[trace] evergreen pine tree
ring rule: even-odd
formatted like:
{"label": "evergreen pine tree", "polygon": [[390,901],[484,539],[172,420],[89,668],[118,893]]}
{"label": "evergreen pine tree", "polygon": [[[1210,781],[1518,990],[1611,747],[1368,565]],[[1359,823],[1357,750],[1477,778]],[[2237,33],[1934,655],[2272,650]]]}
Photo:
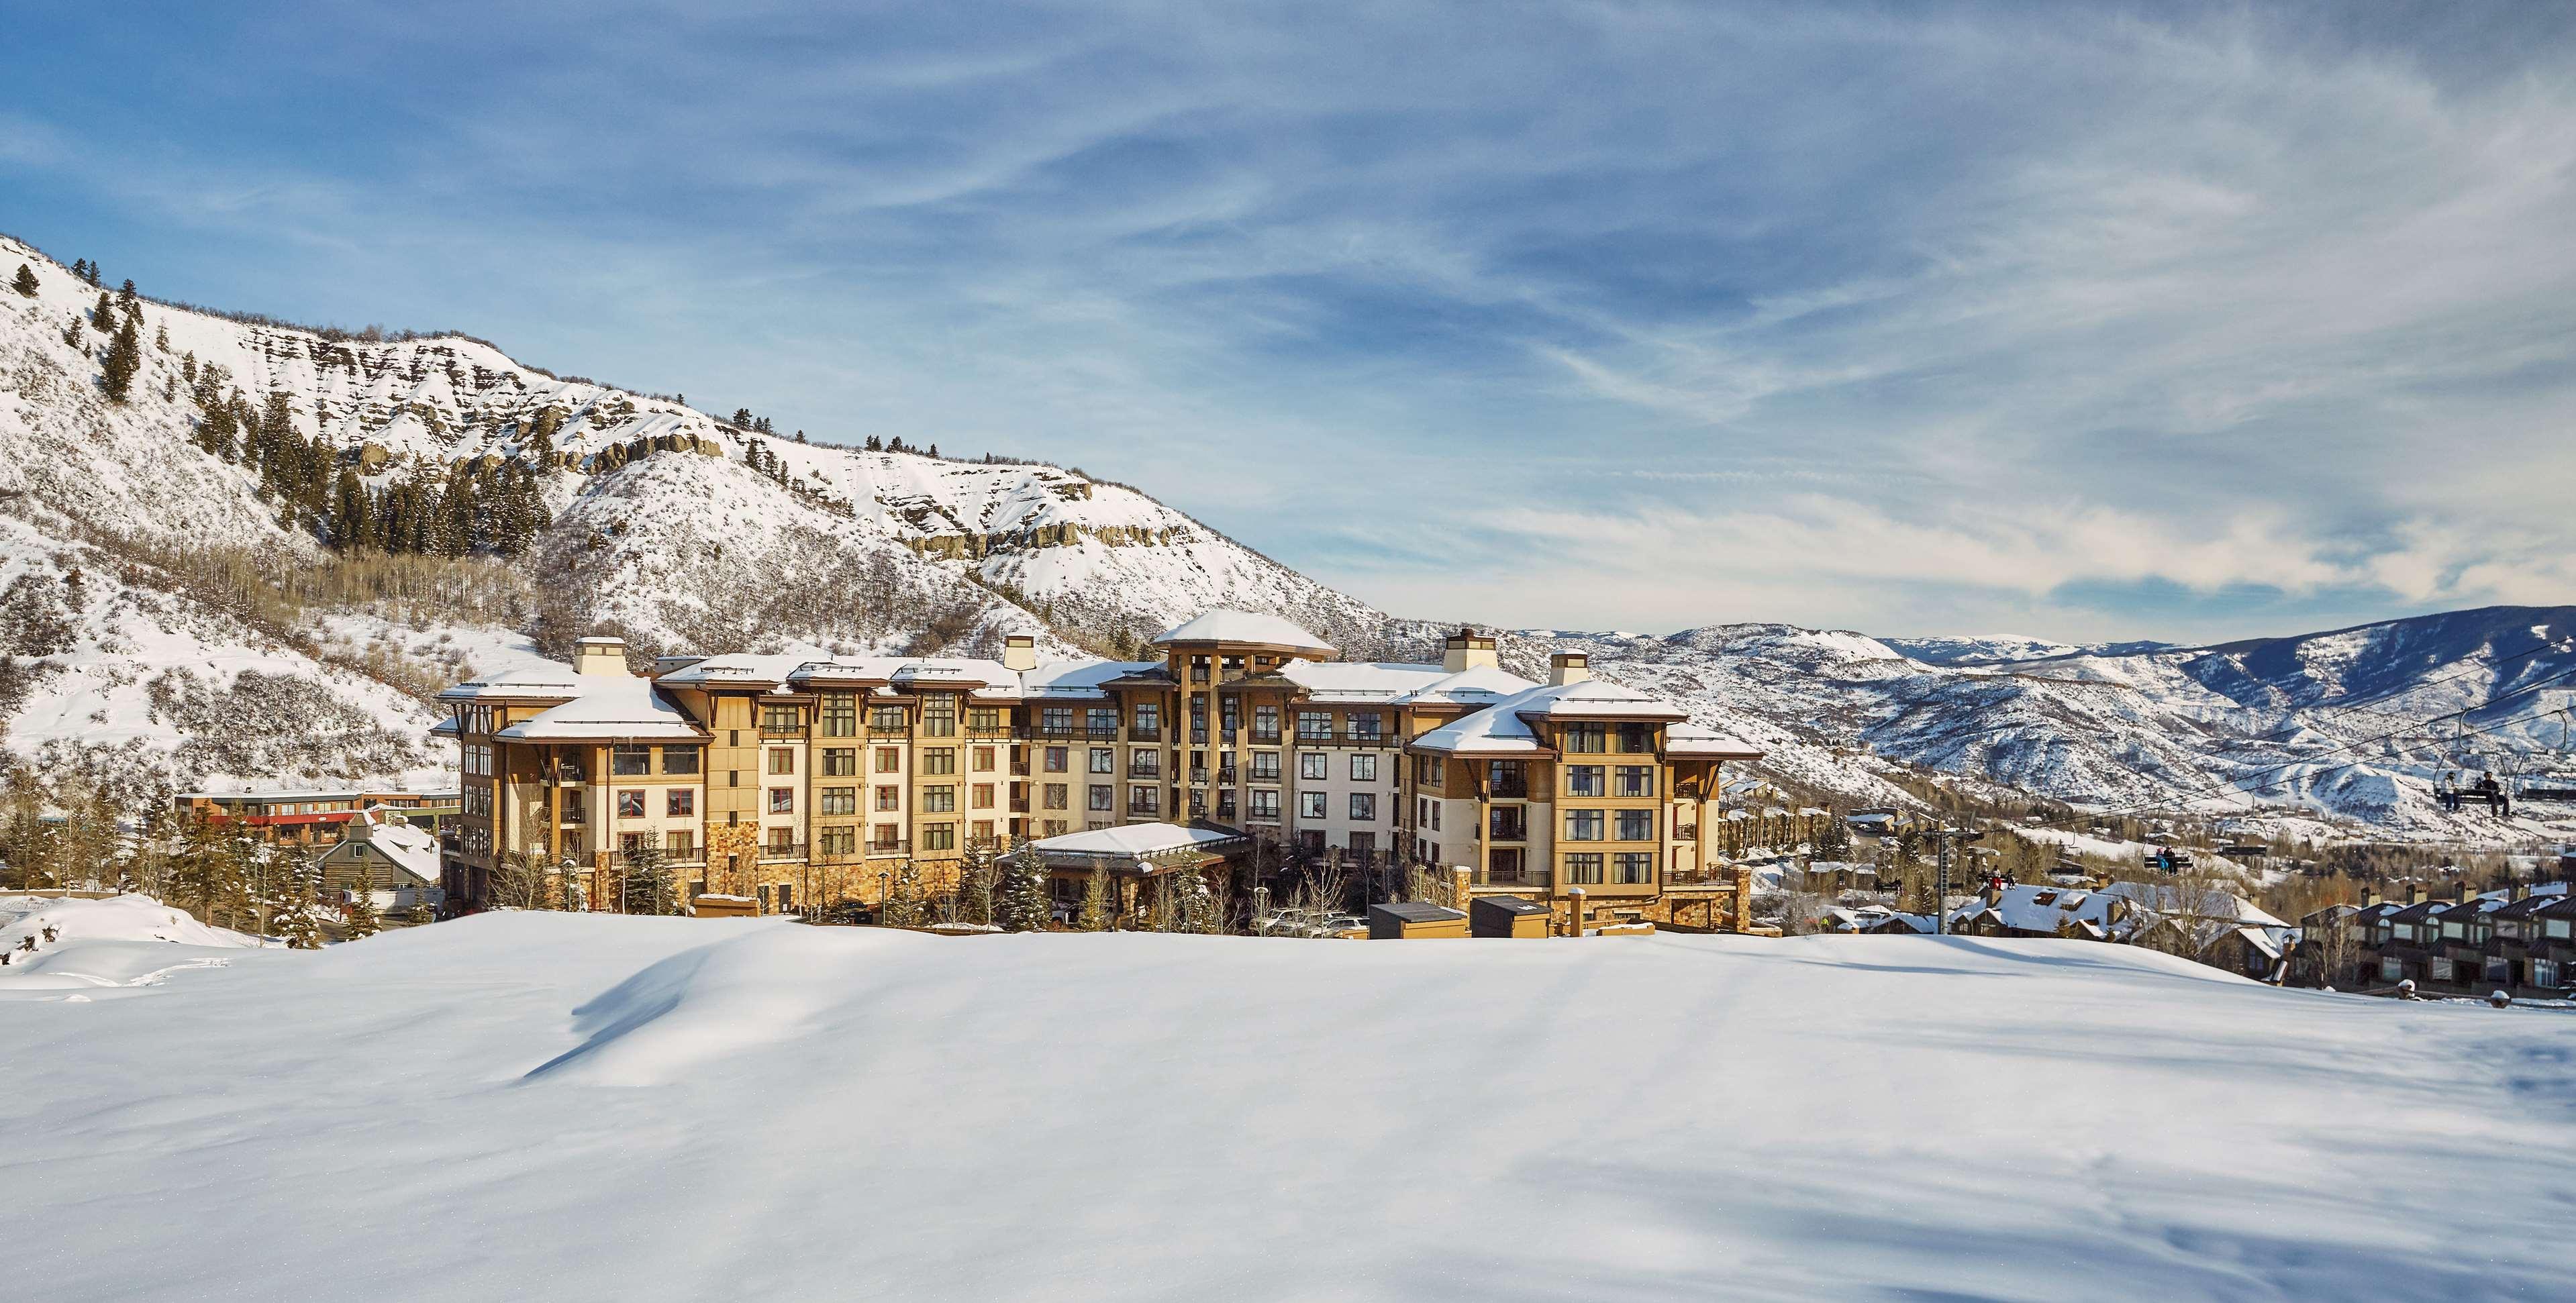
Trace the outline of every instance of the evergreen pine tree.
{"label": "evergreen pine tree", "polygon": [[93,288],[100,287],[102,282],[102,271],[100,265],[92,261],[86,264],[84,278],[87,284]]}
{"label": "evergreen pine tree", "polygon": [[86,350],[82,316],[75,312],[61,337],[67,345],[77,350]]}
{"label": "evergreen pine tree", "polygon": [[934,442],[929,445],[927,451],[927,455],[933,458],[939,458],[938,445]]}
{"label": "evergreen pine tree", "polygon": [[796,441],[801,444],[809,442],[805,432],[800,428],[795,433],[794,437]]}
{"label": "evergreen pine tree", "polygon": [[737,408],[729,423],[738,429],[749,430],[754,426],[752,415],[747,408]]}
{"label": "evergreen pine tree", "polygon": [[346,932],[348,940],[356,940],[375,935],[382,930],[382,920],[373,898],[372,875],[362,863],[346,912]]}
{"label": "evergreen pine tree", "polygon": [[87,282],[89,273],[88,269],[89,265],[86,259],[76,259],[70,270],[77,281]]}
{"label": "evergreen pine tree", "polygon": [[881,452],[885,450],[881,437],[873,434],[865,440],[864,447],[866,451],[875,452]]}
{"label": "evergreen pine tree", "polygon": [[134,282],[129,278],[124,280],[118,294],[118,305],[128,316],[139,312],[139,296]]}
{"label": "evergreen pine tree", "polygon": [[925,917],[925,902],[918,866],[907,858],[894,874],[887,898],[880,904],[877,914],[879,924],[895,927],[915,927],[921,925]]}
{"label": "evergreen pine tree", "polygon": [[360,546],[372,537],[369,495],[353,469],[344,467],[339,473],[335,486],[330,541],[334,548],[344,551]]}
{"label": "evergreen pine tree", "polygon": [[1095,867],[1087,880],[1078,922],[1080,930],[1090,932],[1108,931],[1113,927],[1115,910],[1110,877],[1105,867]]}
{"label": "evergreen pine tree", "polygon": [[13,288],[24,297],[33,298],[37,296],[40,288],[38,279],[27,264],[22,263],[18,269],[13,281]]}
{"label": "evergreen pine tree", "polygon": [[675,881],[661,849],[648,842],[636,849],[622,853],[619,879],[621,911],[631,914],[664,915],[677,912]]}
{"label": "evergreen pine tree", "polygon": [[112,339],[105,358],[103,381],[105,391],[112,402],[123,404],[130,394],[134,378],[142,363],[142,357],[135,317],[128,314]]}
{"label": "evergreen pine tree", "polygon": [[169,352],[170,345],[165,322],[156,327],[155,350],[162,352]]}
{"label": "evergreen pine tree", "polygon": [[958,883],[959,921],[978,926],[988,925],[996,922],[997,878],[1002,872],[989,841],[978,839],[970,842],[962,858]]}
{"label": "evergreen pine tree", "polygon": [[114,331],[115,316],[113,303],[109,294],[102,292],[89,315],[89,321],[91,326],[104,334]]}
{"label": "evergreen pine tree", "polygon": [[996,904],[996,922],[1009,931],[1044,930],[1052,917],[1045,867],[1034,847],[1025,845],[1003,862],[1000,892]]}

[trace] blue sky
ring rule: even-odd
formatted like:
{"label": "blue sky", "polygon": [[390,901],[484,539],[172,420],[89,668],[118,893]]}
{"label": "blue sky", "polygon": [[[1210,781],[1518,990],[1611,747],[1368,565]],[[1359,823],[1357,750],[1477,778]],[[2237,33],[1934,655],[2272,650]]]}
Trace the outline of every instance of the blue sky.
{"label": "blue sky", "polygon": [[2576,7],[2524,4],[2245,6],[1541,4],[1149,5],[794,6],[15,6],[10,83],[0,87],[0,228],[169,297],[312,321],[468,330],[529,361],[852,442],[871,433],[1060,461],[1136,485],[1305,571],[1401,614],[1652,632],[1722,621],[1779,620],[1886,632],[2211,640],[2492,602],[2576,600]]}

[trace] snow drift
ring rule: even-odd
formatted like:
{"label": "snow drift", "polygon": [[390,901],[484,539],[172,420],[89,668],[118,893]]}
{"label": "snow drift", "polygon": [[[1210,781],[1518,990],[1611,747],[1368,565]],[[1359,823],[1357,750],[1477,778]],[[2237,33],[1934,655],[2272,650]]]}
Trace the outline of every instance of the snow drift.
{"label": "snow drift", "polygon": [[[23,1174],[1,1226],[49,1298],[175,1299],[273,1290],[275,1257],[212,1246],[339,1242],[326,1291],[373,1298],[489,1298],[527,1294],[790,1297],[2508,1297],[2554,1293],[2576,1123],[2564,1014],[2278,991],[2132,949],[2055,941],[1718,937],[1384,944],[1140,935],[929,936],[772,923],[513,914],[407,930],[313,954],[255,950],[112,1003],[62,1004],[0,982],[13,1049],[10,1163]],[[2478,1201],[2476,1237],[2462,1237],[2457,1189],[2468,1175],[2517,1197]]]}

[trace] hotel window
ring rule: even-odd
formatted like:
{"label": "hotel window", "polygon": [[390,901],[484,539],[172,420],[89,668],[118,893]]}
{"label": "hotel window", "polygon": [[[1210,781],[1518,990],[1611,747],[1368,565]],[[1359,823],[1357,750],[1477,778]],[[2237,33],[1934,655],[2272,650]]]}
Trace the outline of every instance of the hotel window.
{"label": "hotel window", "polygon": [[698,748],[693,745],[666,745],[659,748],[663,774],[678,776],[694,776],[700,772],[700,760]]}
{"label": "hotel window", "polygon": [[874,788],[875,797],[874,807],[877,812],[897,812],[901,811],[900,788],[892,785],[881,785]]}
{"label": "hotel window", "polygon": [[1352,712],[1348,717],[1348,728],[1350,736],[1355,739],[1375,739],[1381,736],[1382,716],[1378,711]]}
{"label": "hotel window", "polygon": [[2399,958],[2390,957],[2380,960],[2381,981],[2393,983],[2403,980],[2405,975],[2404,962]]}
{"label": "hotel window", "polygon": [[1604,839],[1605,821],[1604,812],[1599,810],[1575,810],[1567,812],[1565,822],[1565,838],[1570,841],[1595,841]]}
{"label": "hotel window", "polygon": [[1044,749],[1043,768],[1045,772],[1056,773],[1069,772],[1069,748],[1062,746],[1051,746]]}
{"label": "hotel window", "polygon": [[822,775],[829,777],[846,777],[857,774],[857,748],[832,748],[822,751]]}
{"label": "hotel window", "polygon": [[905,731],[905,715],[902,707],[893,705],[880,705],[869,708],[869,727],[871,731],[889,733],[900,733]]}
{"label": "hotel window", "polygon": [[1041,836],[1054,836],[1064,834],[1067,830],[1067,820],[1051,819],[1042,822]]}
{"label": "hotel window", "polygon": [[901,842],[897,835],[897,828],[890,824],[871,825],[871,848],[877,850],[892,850],[900,847]]}
{"label": "hotel window", "polygon": [[1323,780],[1328,777],[1329,761],[1328,755],[1321,753],[1301,753],[1299,757],[1299,773],[1301,780]]}
{"label": "hotel window", "polygon": [[673,830],[666,833],[665,850],[671,856],[677,858],[687,858],[694,855],[694,833],[689,830]]}
{"label": "hotel window", "polygon": [[793,830],[785,827],[774,827],[766,830],[766,849],[770,854],[787,854],[793,847]]}
{"label": "hotel window", "polygon": [[989,736],[999,733],[1002,727],[1000,709],[996,707],[970,707],[968,711],[968,725],[971,733],[983,736]]}
{"label": "hotel window", "polygon": [[1348,850],[1364,864],[1376,852],[1374,832],[1355,832],[1348,834]]}
{"label": "hotel window", "polygon": [[1326,817],[1326,794],[1320,791],[1300,792],[1300,817],[1306,819],[1322,819]]}
{"label": "hotel window", "polygon": [[637,832],[620,833],[619,848],[622,854],[631,857],[641,854],[648,844],[647,838],[649,834]]}
{"label": "hotel window", "polygon": [[988,746],[980,746],[972,749],[971,765],[975,772],[993,772],[995,768],[995,748]]}
{"label": "hotel window", "polygon": [[973,785],[971,792],[971,801],[974,809],[993,809],[995,798],[995,789],[992,783],[979,783]]}
{"label": "hotel window", "polygon": [[1088,772],[1095,774],[1113,774],[1115,769],[1115,749],[1107,747],[1094,747],[1089,749],[1088,761],[1089,767]]}
{"label": "hotel window", "polygon": [[1423,781],[1433,784],[1444,783],[1444,758],[1436,755],[1420,758],[1428,762],[1425,767]]}
{"label": "hotel window", "polygon": [[956,773],[956,750],[952,747],[924,748],[920,772],[925,775],[948,776]]}
{"label": "hotel window", "polygon": [[2454,961],[2444,957],[2435,957],[2428,960],[2428,979],[2436,981],[2454,981]]}
{"label": "hotel window", "polygon": [[957,694],[953,692],[931,692],[922,695],[922,733],[934,737],[952,737],[957,734],[959,705]]}
{"label": "hotel window", "polygon": [[794,705],[764,705],[762,727],[764,732],[773,735],[794,734],[800,731],[799,711]]}
{"label": "hotel window", "polygon": [[1620,840],[1653,840],[1656,835],[1653,812],[1646,810],[1619,810],[1616,819],[1616,837]]}
{"label": "hotel window", "polygon": [[1604,768],[1597,765],[1574,765],[1565,768],[1566,795],[1579,797],[1598,797],[1604,794]]}
{"label": "hotel window", "polygon": [[2553,960],[2535,959],[2529,962],[2529,986],[2554,988],[2560,985],[2558,962]]}
{"label": "hotel window", "polygon": [[1096,706],[1087,708],[1087,731],[1094,737],[1115,736],[1118,724],[1116,707]]}
{"label": "hotel window", "polygon": [[1653,725],[1630,723],[1617,725],[1618,751],[1627,754],[1653,754],[1654,729]]}
{"label": "hotel window", "polygon": [[1375,782],[1378,777],[1378,756],[1373,753],[1354,753],[1349,758],[1349,778],[1355,781]]}
{"label": "hotel window", "polygon": [[847,856],[857,854],[857,838],[855,826],[842,826],[823,830],[818,833],[816,843],[819,853],[829,856]]}
{"label": "hotel window", "polygon": [[826,693],[823,698],[821,720],[823,734],[828,737],[850,737],[858,734],[859,714],[855,693]]}
{"label": "hotel window", "polygon": [[1296,718],[1297,737],[1301,740],[1329,740],[1333,735],[1332,717],[1327,711],[1299,711]]}
{"label": "hotel window", "polygon": [[1132,733],[1136,739],[1150,741],[1159,740],[1159,706],[1154,703],[1139,703],[1133,709]]}
{"label": "hotel window", "polygon": [[1489,812],[1489,835],[1493,840],[1515,842],[1526,840],[1525,806],[1493,806]]}
{"label": "hotel window", "polygon": [[1041,709],[1041,732],[1052,735],[1070,734],[1073,728],[1071,707],[1057,706],[1048,706]]}
{"label": "hotel window", "polygon": [[1254,781],[1277,781],[1281,776],[1280,753],[1276,751],[1256,751],[1252,753],[1251,775]]}
{"label": "hotel window", "polygon": [[1131,788],[1129,809],[1131,813],[1153,814],[1158,810],[1160,788],[1147,786],[1136,786]]}
{"label": "hotel window", "polygon": [[1572,884],[1595,885],[1602,883],[1604,857],[1601,853],[1568,853],[1564,857],[1567,881]]}
{"label": "hotel window", "polygon": [[622,818],[643,818],[646,813],[646,793],[639,789],[625,789],[617,792],[617,817]]}
{"label": "hotel window", "polygon": [[612,747],[612,775],[617,777],[650,775],[651,770],[651,748],[643,745],[620,744]]}
{"label": "hotel window", "polygon": [[1276,819],[1279,813],[1279,792],[1275,789],[1255,789],[1249,793],[1249,808],[1251,817],[1259,818]]}
{"label": "hotel window", "polygon": [[1622,797],[1652,797],[1655,793],[1654,770],[1647,766],[1621,766],[1615,769],[1613,794]]}
{"label": "hotel window", "polygon": [[991,820],[979,820],[973,822],[971,834],[976,842],[992,842],[994,835],[994,826]]}
{"label": "hotel window", "polygon": [[1061,783],[1043,784],[1042,808],[1048,810],[1064,810],[1069,808],[1069,785]]}
{"label": "hotel window", "polygon": [[774,814],[792,813],[794,789],[789,787],[773,787],[768,790],[768,812]]}
{"label": "hotel window", "polygon": [[1645,853],[1618,853],[1613,856],[1614,882],[1625,885],[1639,885],[1651,883],[1653,874],[1653,855]]}
{"label": "hotel window", "polygon": [[855,815],[858,811],[856,787],[828,787],[821,789],[819,813],[826,816],[841,815]]}
{"label": "hotel window", "polygon": [[1571,723],[1560,728],[1561,748],[1566,753],[1601,753],[1606,750],[1607,736],[1606,725],[1599,723]]}
{"label": "hotel window", "polygon": [[795,773],[795,751],[787,748],[772,748],[767,753],[766,772],[773,775],[786,775]]}
{"label": "hotel window", "polygon": [[1350,793],[1348,800],[1348,817],[1354,821],[1372,821],[1375,817],[1375,795],[1370,793]]}
{"label": "hotel window", "polygon": [[2544,919],[2544,929],[2546,937],[2554,939],[2568,939],[2571,934],[2571,920],[2562,918]]}
{"label": "hotel window", "polygon": [[666,798],[666,817],[688,817],[694,815],[694,789],[682,788],[667,789]]}
{"label": "hotel window", "polygon": [[1106,784],[1091,784],[1088,789],[1088,810],[1092,812],[1114,812],[1114,786]]}
{"label": "hotel window", "polygon": [[876,772],[883,773],[900,772],[901,749],[897,747],[879,747],[875,749],[874,765]]}
{"label": "hotel window", "polygon": [[1276,705],[1255,705],[1253,717],[1252,740],[1256,742],[1277,742],[1280,736],[1280,708]]}
{"label": "hotel window", "polygon": [[1130,771],[1133,777],[1159,777],[1160,752],[1157,748],[1143,747],[1132,748]]}
{"label": "hotel window", "polygon": [[925,813],[950,813],[956,810],[956,787],[952,785],[933,785],[922,789],[920,810]]}

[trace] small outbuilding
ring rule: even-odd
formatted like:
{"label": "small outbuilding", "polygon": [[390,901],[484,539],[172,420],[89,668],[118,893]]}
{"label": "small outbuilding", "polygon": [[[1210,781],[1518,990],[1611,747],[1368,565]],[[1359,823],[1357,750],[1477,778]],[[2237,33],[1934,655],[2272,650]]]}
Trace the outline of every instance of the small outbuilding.
{"label": "small outbuilding", "polygon": [[1371,906],[1368,913],[1370,939],[1406,939],[1463,938],[1468,935],[1468,914],[1464,911],[1423,902],[1399,902]]}
{"label": "small outbuilding", "polygon": [[1550,936],[1552,912],[1546,905],[1519,896],[1487,896],[1472,900],[1469,911],[1470,935],[1480,938],[1545,938]]}

